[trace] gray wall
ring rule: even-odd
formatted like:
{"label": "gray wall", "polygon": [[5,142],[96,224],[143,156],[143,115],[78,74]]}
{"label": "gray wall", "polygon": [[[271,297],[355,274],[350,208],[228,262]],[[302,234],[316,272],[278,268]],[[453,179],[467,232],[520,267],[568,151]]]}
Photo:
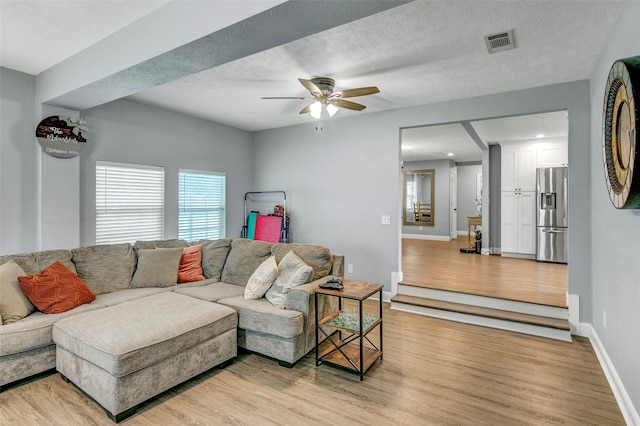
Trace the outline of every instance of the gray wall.
{"label": "gray wall", "polygon": [[450,196],[449,177],[450,169],[454,163],[450,160],[433,160],[431,161],[404,162],[404,170],[416,170],[433,169],[435,178],[434,181],[434,206],[432,206],[432,212],[434,220],[434,226],[423,226],[421,231],[419,226],[413,225],[402,225],[402,234],[424,235],[441,237],[449,239],[449,226],[450,222],[449,213],[449,204]]}
{"label": "gray wall", "polygon": [[[238,237],[244,222],[243,194],[253,189],[252,154],[252,137],[251,133],[160,109],[126,101],[116,101],[81,113],[87,121],[89,132],[87,147],[80,154],[80,173],[75,179],[80,179],[80,245],[94,244],[95,237],[95,160],[101,160],[164,166],[166,183],[165,238],[177,238],[177,174],[179,168],[225,172],[227,176],[227,221],[226,232],[228,237]],[[37,122],[34,105],[35,77],[0,67],[0,97],[2,110],[0,116],[0,254],[21,253],[39,250],[38,225],[39,190],[38,186],[40,149],[34,135]]]}
{"label": "gray wall", "polygon": [[81,152],[80,178],[81,206],[81,245],[93,245],[95,238],[95,160],[162,166],[165,170],[165,238],[178,238],[178,169],[187,169],[222,172],[227,175],[227,212],[226,237],[239,237],[244,220],[243,205],[244,193],[251,190],[253,177],[251,165],[252,157],[251,133],[165,110],[124,100],[103,105],[83,112],[82,117],[86,119],[90,130],[87,147]]}
{"label": "gray wall", "polygon": [[36,117],[34,107],[35,97],[35,78],[30,75],[0,67],[0,254],[21,253],[37,250],[37,210],[36,197],[37,177],[35,173],[36,167],[36,154],[39,149],[35,136]]}
{"label": "gray wall", "polygon": [[[307,124],[259,132],[254,135],[254,156],[255,190],[283,190],[287,192],[291,215],[291,228],[294,242],[318,243],[330,247],[332,252],[346,256],[346,263],[354,265],[354,273],[346,276],[389,285],[391,271],[398,271],[398,225],[400,209],[399,182],[399,128],[366,116],[325,121],[322,132],[315,132],[315,124]],[[391,216],[391,225],[381,225],[381,215]]]}
{"label": "gray wall", "polygon": [[[637,21],[640,14],[640,2],[630,2],[628,8],[610,41],[590,80],[591,90],[590,180],[585,182],[591,189],[588,209],[591,213],[591,225],[584,228],[573,227],[573,233],[589,234],[592,241],[592,263],[582,263],[573,265],[591,269],[593,278],[592,302],[593,306],[592,324],[596,331],[637,410],[640,410],[640,265],[639,257],[640,227],[640,210],[618,210],[613,207],[606,190],[602,154],[602,113],[604,92],[610,67],[618,59],[640,55],[640,26]],[[571,173],[587,164],[575,162],[575,147],[570,146],[569,156]],[[607,323],[605,328],[603,318],[604,311],[607,316]],[[570,275],[577,269],[569,267]]]}
{"label": "gray wall", "polygon": [[474,203],[476,196],[477,183],[476,182],[478,173],[482,173],[482,165],[471,165],[457,164],[457,231],[467,233],[468,231],[467,221],[468,216],[473,216],[476,212],[476,207]]}

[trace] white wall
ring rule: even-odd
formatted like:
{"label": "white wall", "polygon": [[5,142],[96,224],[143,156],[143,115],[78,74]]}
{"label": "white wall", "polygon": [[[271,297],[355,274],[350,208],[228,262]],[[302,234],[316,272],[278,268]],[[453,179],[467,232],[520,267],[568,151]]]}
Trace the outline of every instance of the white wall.
{"label": "white wall", "polygon": [[[609,70],[615,60],[628,57],[640,55],[640,26],[637,21],[640,16],[640,1],[630,3],[591,78],[591,131],[590,142],[591,162],[590,185],[591,191],[589,209],[591,213],[591,227],[583,228],[586,234],[590,228],[592,243],[592,263],[580,266],[592,269],[593,283],[593,313],[592,324],[620,376],[636,410],[640,410],[640,252],[640,210],[618,210],[613,207],[606,190],[602,154],[602,117],[604,94]],[[570,171],[575,170],[576,166],[570,149]],[[603,321],[603,312],[607,314],[607,326]],[[640,92],[635,92],[636,102]],[[574,227],[574,233],[581,232]],[[640,90],[640,86],[633,89]]]}
{"label": "white wall", "polygon": [[178,238],[178,170],[182,168],[227,173],[227,211],[226,236],[230,238],[239,237],[244,220],[243,205],[244,193],[252,189],[253,174],[251,167],[252,150],[251,133],[169,111],[128,101],[116,101],[83,112],[82,117],[86,119],[90,131],[87,146],[80,154],[81,208],[81,245],[90,245],[95,243],[95,164],[96,160],[163,166],[165,170],[165,238]]}

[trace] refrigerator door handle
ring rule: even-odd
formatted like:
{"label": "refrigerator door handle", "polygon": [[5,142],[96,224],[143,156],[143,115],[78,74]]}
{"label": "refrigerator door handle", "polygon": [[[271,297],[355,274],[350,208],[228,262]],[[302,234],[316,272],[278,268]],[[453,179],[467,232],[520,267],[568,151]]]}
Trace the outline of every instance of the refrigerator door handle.
{"label": "refrigerator door handle", "polygon": [[568,219],[568,178],[566,174],[565,175],[563,179],[563,187],[564,185],[563,191],[564,213],[563,217],[565,226],[567,225]]}
{"label": "refrigerator door handle", "polygon": [[542,232],[547,233],[564,233],[567,231],[565,230],[547,229],[541,229]]}

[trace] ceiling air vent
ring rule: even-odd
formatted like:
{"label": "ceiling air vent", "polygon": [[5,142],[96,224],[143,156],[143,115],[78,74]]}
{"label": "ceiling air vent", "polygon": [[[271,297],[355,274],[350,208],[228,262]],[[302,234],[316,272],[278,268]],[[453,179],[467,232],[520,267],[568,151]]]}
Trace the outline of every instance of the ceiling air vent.
{"label": "ceiling air vent", "polygon": [[487,48],[489,53],[495,53],[501,51],[512,49],[516,46],[514,44],[513,33],[513,29],[508,31],[484,37]]}

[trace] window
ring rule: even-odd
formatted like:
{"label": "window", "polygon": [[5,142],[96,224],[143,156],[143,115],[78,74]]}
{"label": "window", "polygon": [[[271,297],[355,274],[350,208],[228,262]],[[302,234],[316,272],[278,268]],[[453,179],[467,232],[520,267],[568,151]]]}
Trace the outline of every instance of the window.
{"label": "window", "polygon": [[224,173],[220,173],[184,170],[179,170],[179,238],[189,241],[195,241],[201,239],[220,239],[225,237],[226,177]]}
{"label": "window", "polygon": [[96,161],[96,244],[103,244],[128,242],[132,243],[138,240],[152,240],[164,238],[164,167],[159,167]]}

